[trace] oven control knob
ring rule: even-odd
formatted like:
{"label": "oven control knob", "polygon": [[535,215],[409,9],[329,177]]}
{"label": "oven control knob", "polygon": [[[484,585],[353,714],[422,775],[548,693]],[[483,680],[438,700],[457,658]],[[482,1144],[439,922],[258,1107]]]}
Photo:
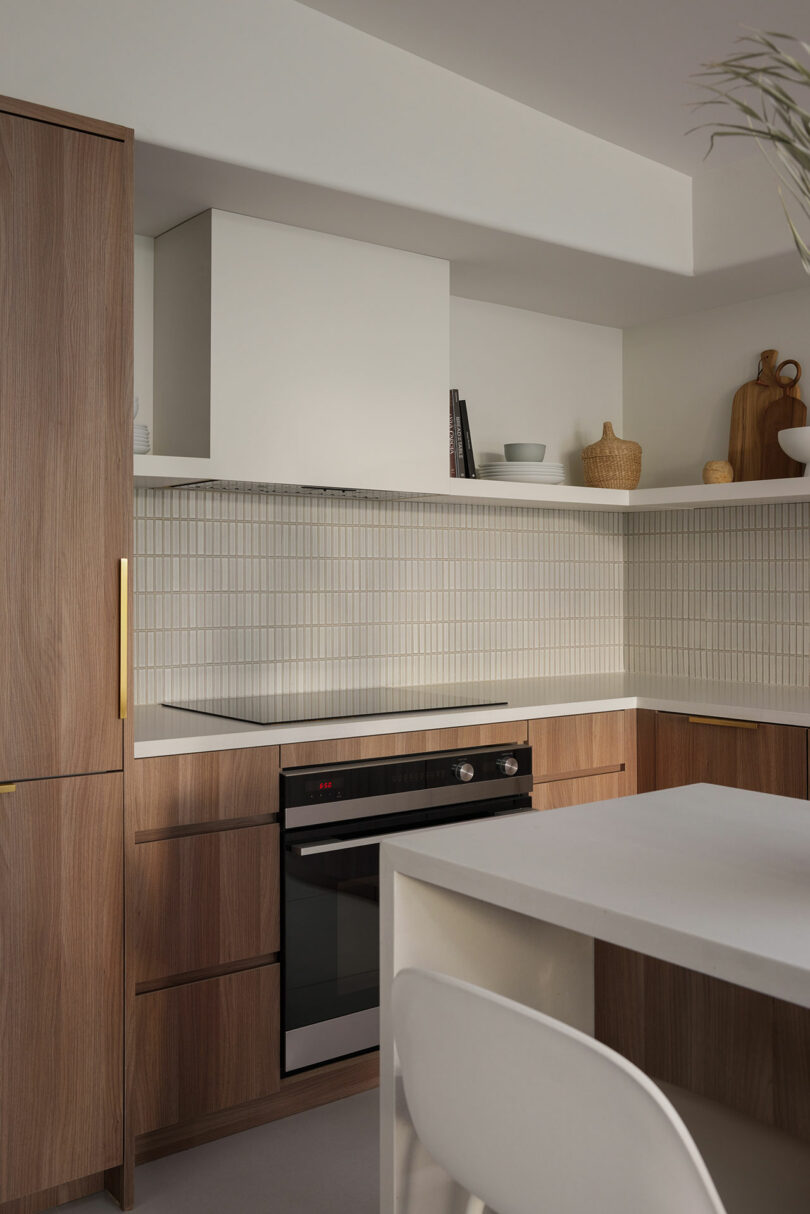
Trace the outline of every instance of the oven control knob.
{"label": "oven control knob", "polygon": [[497,761],[497,768],[504,776],[514,776],[518,771],[519,765],[518,760],[512,755],[499,757]]}
{"label": "oven control knob", "polygon": [[456,764],[453,768],[453,772],[457,780],[464,782],[468,782],[472,780],[475,774],[475,770],[473,766],[469,761]]}

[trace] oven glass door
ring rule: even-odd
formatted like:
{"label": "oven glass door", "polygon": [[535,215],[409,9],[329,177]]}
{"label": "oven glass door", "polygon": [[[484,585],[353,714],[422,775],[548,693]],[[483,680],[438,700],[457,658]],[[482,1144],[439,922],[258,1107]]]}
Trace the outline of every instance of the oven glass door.
{"label": "oven glass door", "polygon": [[403,815],[287,831],[284,850],[284,948],[282,966],[285,1073],[372,1048],[379,1044],[379,838],[409,830],[514,812],[529,807],[529,798],[514,797],[496,801],[410,814],[404,824]]}
{"label": "oven glass door", "polygon": [[378,844],[312,853],[301,843],[301,855],[294,844],[285,851],[284,996],[285,1067],[287,1071],[373,1047],[378,1042],[379,962],[379,904]]}

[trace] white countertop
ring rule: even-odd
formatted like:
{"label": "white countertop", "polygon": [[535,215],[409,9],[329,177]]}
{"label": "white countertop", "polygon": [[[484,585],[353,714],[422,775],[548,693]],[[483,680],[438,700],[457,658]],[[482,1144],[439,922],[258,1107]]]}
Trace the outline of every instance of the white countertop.
{"label": "white countertop", "polygon": [[258,726],[156,705],[134,708],[135,758],[433,729],[632,708],[647,708],[810,727],[810,689],[738,684],[618,673],[451,685],[448,690],[509,701],[506,706],[458,709],[269,726]]}
{"label": "white countertop", "polygon": [[381,875],[395,871],[482,901],[678,964],[810,1008],[810,804],[806,801],[701,784],[576,807],[416,832],[381,846]]}

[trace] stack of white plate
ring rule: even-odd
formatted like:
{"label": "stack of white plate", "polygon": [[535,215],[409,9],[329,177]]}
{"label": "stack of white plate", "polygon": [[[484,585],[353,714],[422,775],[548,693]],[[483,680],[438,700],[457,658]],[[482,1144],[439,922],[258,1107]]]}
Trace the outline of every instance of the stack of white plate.
{"label": "stack of white plate", "polygon": [[150,449],[151,443],[149,427],[145,425],[134,423],[134,450],[135,454],[147,454]]}
{"label": "stack of white plate", "polygon": [[485,463],[478,466],[478,475],[483,479],[544,484],[560,484],[564,482],[564,469],[562,464],[547,462],[536,462],[501,461],[492,463]]}

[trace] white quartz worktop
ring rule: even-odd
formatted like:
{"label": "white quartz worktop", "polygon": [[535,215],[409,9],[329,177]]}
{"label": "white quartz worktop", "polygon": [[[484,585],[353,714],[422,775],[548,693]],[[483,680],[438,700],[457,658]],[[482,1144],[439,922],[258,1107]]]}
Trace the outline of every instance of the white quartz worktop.
{"label": "white quartz worktop", "polygon": [[531,814],[416,832],[381,846],[381,886],[390,884],[390,870],[550,924],[627,947],[810,1008],[810,806],[807,801],[699,784],[539,814]]}
{"label": "white quartz worktop", "polygon": [[156,705],[134,708],[135,754],[136,758],[431,729],[634,708],[647,708],[810,727],[810,689],[738,684],[617,673],[454,685],[447,690],[508,701],[507,705],[322,721],[263,727]]}

